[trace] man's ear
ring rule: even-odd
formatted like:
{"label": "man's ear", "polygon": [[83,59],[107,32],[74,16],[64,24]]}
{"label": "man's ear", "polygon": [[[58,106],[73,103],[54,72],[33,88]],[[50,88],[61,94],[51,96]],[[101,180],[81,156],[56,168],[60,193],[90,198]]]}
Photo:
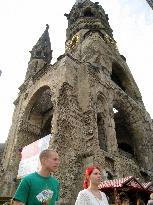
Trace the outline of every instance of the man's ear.
{"label": "man's ear", "polygon": [[47,158],[43,157],[40,162],[41,164],[45,164],[43,163],[47,160],[45,159]]}

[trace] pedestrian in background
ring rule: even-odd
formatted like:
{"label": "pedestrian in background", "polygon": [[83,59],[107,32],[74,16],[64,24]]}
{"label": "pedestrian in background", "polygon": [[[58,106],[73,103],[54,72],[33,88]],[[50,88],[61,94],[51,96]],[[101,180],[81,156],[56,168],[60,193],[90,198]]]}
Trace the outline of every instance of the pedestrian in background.
{"label": "pedestrian in background", "polygon": [[151,193],[150,196],[150,201],[149,199],[147,205],[153,205],[153,193]]}

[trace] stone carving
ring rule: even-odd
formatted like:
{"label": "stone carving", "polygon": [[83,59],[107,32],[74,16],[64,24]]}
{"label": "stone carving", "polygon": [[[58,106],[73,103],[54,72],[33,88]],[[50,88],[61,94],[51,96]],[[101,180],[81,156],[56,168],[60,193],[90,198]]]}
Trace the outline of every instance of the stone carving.
{"label": "stone carving", "polygon": [[104,36],[104,40],[106,44],[112,45],[116,50],[118,50],[115,40],[114,40],[110,37],[108,36],[110,35],[105,34]]}
{"label": "stone carving", "polygon": [[67,42],[66,43],[65,51],[67,51],[74,48],[79,42],[79,36],[78,35],[74,35],[71,40],[70,40]]}

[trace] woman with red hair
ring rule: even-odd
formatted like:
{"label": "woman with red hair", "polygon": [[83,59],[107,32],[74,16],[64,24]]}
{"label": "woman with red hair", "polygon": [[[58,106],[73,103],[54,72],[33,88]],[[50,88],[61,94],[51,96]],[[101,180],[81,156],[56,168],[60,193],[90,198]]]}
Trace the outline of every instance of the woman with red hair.
{"label": "woman with red hair", "polygon": [[83,186],[85,189],[79,192],[77,199],[75,203],[75,205],[108,205],[108,202],[105,193],[101,192],[98,187],[101,181],[101,172],[99,168],[95,166],[91,166],[87,168],[85,172],[85,179],[83,185]]}

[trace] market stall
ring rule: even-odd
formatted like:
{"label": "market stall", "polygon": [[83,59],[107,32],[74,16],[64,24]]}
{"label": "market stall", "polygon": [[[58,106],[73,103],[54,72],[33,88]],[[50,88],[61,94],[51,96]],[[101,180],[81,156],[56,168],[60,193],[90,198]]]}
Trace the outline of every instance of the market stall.
{"label": "market stall", "polygon": [[146,191],[150,193],[153,193],[153,182],[149,182],[147,183],[142,183],[143,186]]}
{"label": "market stall", "polygon": [[130,204],[136,204],[138,198],[144,200],[142,201],[147,202],[150,192],[146,190],[146,189],[136,178],[132,176],[128,176],[128,177],[117,179],[112,180],[108,180],[103,182],[99,185],[99,189],[105,192],[109,199],[109,204],[121,205],[120,204],[120,199],[123,195],[124,196],[130,199]]}

